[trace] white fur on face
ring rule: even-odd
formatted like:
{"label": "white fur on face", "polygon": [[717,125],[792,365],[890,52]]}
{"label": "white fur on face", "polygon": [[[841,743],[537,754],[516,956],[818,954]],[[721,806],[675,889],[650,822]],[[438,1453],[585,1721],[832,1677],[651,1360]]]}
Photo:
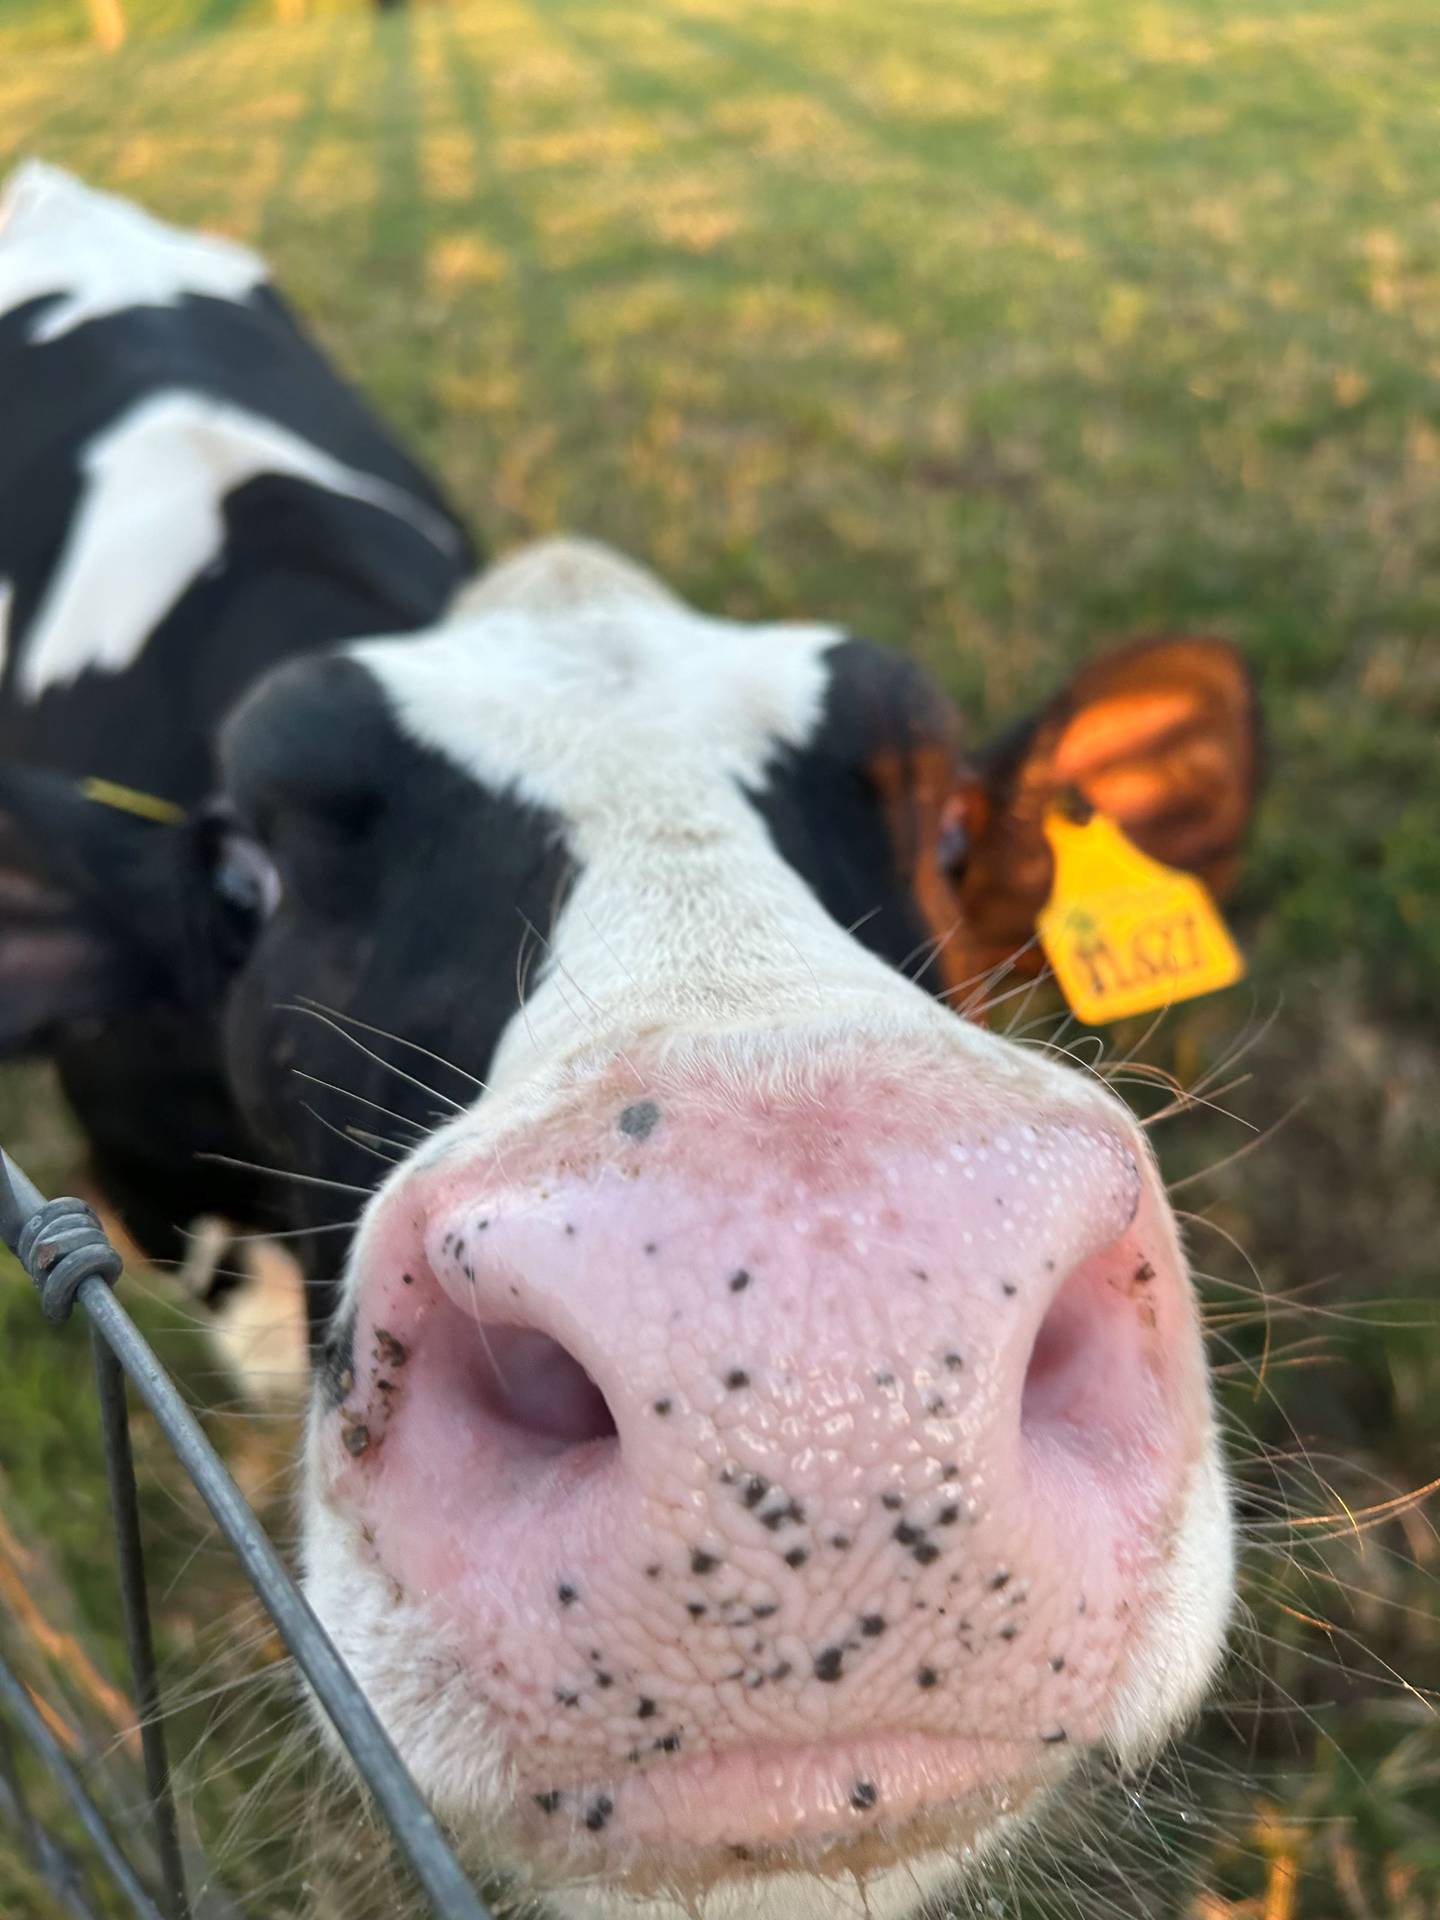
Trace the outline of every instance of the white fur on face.
{"label": "white fur on face", "polygon": [[[580,871],[556,929],[535,929],[544,940],[521,1020],[513,1020],[486,1078],[494,1091],[587,1042],[600,1046],[661,1020],[685,1027],[824,1013],[847,992],[890,1008],[898,1003],[947,1032],[956,1025],[928,996],[839,930],[800,877],[777,853],[764,822],[741,790],[761,788],[776,753],[808,744],[820,720],[828,679],[825,655],[847,637],[838,628],[815,624],[753,626],[707,617],[687,608],[637,567],[581,542],[563,541],[528,550],[461,595],[448,623],[421,639],[358,643],[347,650],[376,676],[402,729],[490,790],[558,814]],[[1007,1052],[976,1030],[981,1051]]]}
{"label": "white fur on face", "polygon": [[[759,788],[775,751],[811,741],[824,706],[827,651],[844,637],[826,626],[745,627],[697,615],[629,564],[577,543],[553,543],[519,556],[461,596],[447,624],[421,640],[361,643],[348,650],[376,676],[404,732],[486,786],[559,816],[579,873],[552,926],[536,929],[540,955],[524,1006],[503,1035],[483,1097],[424,1144],[380,1193],[454,1154],[480,1156],[514,1129],[544,1119],[560,1092],[658,1029],[672,1065],[692,1048],[735,1089],[802,1075],[806,1062],[853,1064],[908,1057],[917,1044],[959,1062],[979,1101],[1093,1118],[1130,1134],[1138,1161],[1149,1152],[1116,1100],[1093,1080],[959,1019],[840,929],[778,852],[742,788]],[[424,1605],[400,1593],[344,1515],[325,1501],[319,1464],[325,1415],[313,1413],[306,1580],[313,1600],[421,1779],[478,1836],[502,1830],[513,1788],[500,1735]],[[1198,1704],[1220,1654],[1232,1593],[1231,1535],[1223,1472],[1212,1429],[1177,1508],[1168,1560],[1135,1627],[1103,1742],[1124,1762],[1141,1760]],[[860,1920],[902,1920],[1000,1835],[997,1824],[954,1860],[930,1852],[861,1886],[797,1873],[677,1902],[587,1884],[548,1896],[561,1920]],[[346,1282],[349,1302],[359,1293],[358,1266]]]}
{"label": "white fur on face", "polygon": [[[797,1872],[778,1875],[768,1882],[747,1882],[730,1888],[718,1887],[703,1899],[703,1920],[911,1920],[923,1903],[954,1884],[963,1867],[945,1854],[923,1854],[904,1866],[887,1868],[861,1881],[845,1877],[831,1878]],[[576,1888],[549,1895],[548,1904],[558,1920],[694,1920],[696,1901],[649,1897],[624,1897],[608,1891]]]}
{"label": "white fur on face", "polygon": [[86,322],[130,308],[174,306],[188,294],[241,300],[268,278],[260,257],[232,241],[182,232],[163,223],[131,203],[86,186],[57,167],[34,160],[15,170],[0,201],[0,315],[40,297],[59,295],[32,324],[29,338],[38,345],[54,341]]}
{"label": "white fur on face", "polygon": [[[84,487],[60,560],[26,636],[17,682],[21,696],[33,700],[52,687],[67,685],[88,669],[118,673],[136,661],[152,633],[190,585],[223,555],[225,539],[223,508],[227,494],[263,474],[295,479],[400,516],[446,552],[455,538],[447,523],[402,489],[342,463],[268,419],[180,388],[144,399],[87,446],[83,458]],[[165,527],[163,542],[153,538],[157,524]]]}

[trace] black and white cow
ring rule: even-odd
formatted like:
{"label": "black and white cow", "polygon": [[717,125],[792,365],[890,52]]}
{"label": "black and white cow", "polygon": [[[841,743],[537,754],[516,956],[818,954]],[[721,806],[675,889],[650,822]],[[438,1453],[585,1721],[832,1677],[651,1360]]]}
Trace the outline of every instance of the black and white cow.
{"label": "black and white cow", "polygon": [[[462,1838],[565,1914],[806,1920],[907,1915],[1015,1831],[1088,1752],[1139,1762],[1195,1708],[1218,1661],[1232,1598],[1231,1524],[1194,1297],[1165,1193],[1136,1123],[1100,1082],[956,1015],[967,981],[1025,948],[1050,881],[1042,814],[1075,787],[1154,853],[1223,881],[1255,787],[1254,707],[1244,667],[1224,645],[1180,639],[1112,651],[989,754],[970,756],[947,698],[907,661],[824,623],[743,625],[695,611],[643,570],[595,546],[553,541],[508,560],[447,602],[464,549],[449,515],[298,338],[248,254],[182,236],[35,169],[13,186],[0,229],[0,402],[28,423],[6,446],[0,568],[11,580],[1,801],[9,824],[0,959],[8,1045],[57,1051],[106,1175],[152,1237],[194,1212],[259,1206],[180,1151],[216,1139],[302,1178],[267,1190],[304,1248],[317,1353],[303,1496],[307,1588],[426,1791]],[[75,777],[95,774],[181,803],[185,817],[161,822],[86,798]],[[384,1171],[336,1277],[345,1188]],[[343,1134],[347,1117],[396,1143],[393,1169],[372,1165]]]}
{"label": "black and white cow", "polygon": [[244,1158],[247,1142],[222,1079],[213,1013],[166,989],[181,934],[167,875],[138,873],[122,888],[117,870],[150,850],[118,803],[152,800],[188,812],[212,794],[214,730],[240,694],[272,665],[354,635],[414,628],[435,620],[473,566],[469,541],[443,499],[300,330],[255,256],[233,243],[181,233],[42,164],[27,165],[12,178],[0,210],[0,853],[0,1052],[40,1046],[53,1051],[107,1188],[134,1233],[157,1255],[179,1251],[173,1223],[206,1209],[263,1219],[268,1191],[251,1177],[196,1162],[196,1150]]}

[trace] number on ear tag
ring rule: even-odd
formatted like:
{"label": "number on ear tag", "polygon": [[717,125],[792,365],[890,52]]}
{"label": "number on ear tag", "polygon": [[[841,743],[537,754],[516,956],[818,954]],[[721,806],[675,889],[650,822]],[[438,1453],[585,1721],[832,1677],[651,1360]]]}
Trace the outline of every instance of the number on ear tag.
{"label": "number on ear tag", "polygon": [[1043,823],[1056,866],[1052,892],[1035,925],[1042,945],[1071,1009],[1085,1024],[1096,1025],[1159,1008],[1226,987],[1243,977],[1244,962],[1208,890],[1199,879],[1147,857],[1110,818],[1096,812],[1082,825],[1053,808]]}

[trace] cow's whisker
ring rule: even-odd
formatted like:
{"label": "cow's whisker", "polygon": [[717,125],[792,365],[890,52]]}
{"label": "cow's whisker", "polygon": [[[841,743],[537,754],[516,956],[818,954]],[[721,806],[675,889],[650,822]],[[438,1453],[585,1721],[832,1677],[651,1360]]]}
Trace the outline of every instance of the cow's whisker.
{"label": "cow's whisker", "polygon": [[486,1091],[486,1084],[482,1079],[435,1051],[392,1031],[366,1021],[344,1010],[335,1008],[304,995],[298,995],[294,1004],[296,1009],[315,1013],[337,1023],[356,1028],[428,1059],[482,1091]]}
{"label": "cow's whisker", "polygon": [[295,1066],[291,1070],[296,1078],[336,1094],[391,1119],[413,1130],[419,1139],[427,1138],[430,1129],[423,1127],[414,1119],[352,1090],[308,1072]]}
{"label": "cow's whisker", "polygon": [[229,1166],[238,1170],[252,1172],[309,1187],[331,1190],[368,1198],[374,1189],[321,1176],[303,1173],[295,1169],[270,1166],[223,1153],[201,1152],[195,1158],[207,1163]]}
{"label": "cow's whisker", "polygon": [[316,1007],[294,1003],[287,1010],[304,1014],[330,1029],[379,1067],[414,1086],[426,1095],[449,1105],[456,1114],[464,1110],[460,1103],[448,1101],[446,1096],[423,1081],[405,1071],[364,1045],[354,1034],[349,1032],[334,1019]]}

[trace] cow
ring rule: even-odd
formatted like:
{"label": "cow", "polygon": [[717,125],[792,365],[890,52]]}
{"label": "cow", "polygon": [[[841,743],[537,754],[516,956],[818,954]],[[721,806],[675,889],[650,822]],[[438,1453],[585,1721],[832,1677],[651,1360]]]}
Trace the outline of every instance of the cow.
{"label": "cow", "polygon": [[1231,1511],[1193,1288],[1158,1169],[1136,1121],[1101,1079],[975,1019],[989,981],[1029,968],[1052,873],[1045,818],[1078,796],[1150,853],[1223,889],[1234,869],[1258,781],[1256,702],[1243,660],[1224,642],[1180,636],[1115,645],[989,747],[973,748],[949,697],[910,660],[827,621],[740,622],[694,608],[643,567],[591,542],[548,539],[460,582],[467,549],[452,515],[306,345],[248,253],[178,234],[46,170],[12,185],[0,231],[0,396],[29,422],[7,473],[0,570],[12,580],[0,794],[5,829],[0,958],[8,1049],[54,1053],[106,1184],[147,1246],[203,1213],[283,1228],[304,1269],[312,1355],[302,1506],[306,1590],[432,1803],[466,1850],[554,1916],[904,1920],[1026,1828],[1089,1755],[1138,1767],[1195,1711],[1221,1659],[1234,1593]]}
{"label": "cow", "polygon": [[[83,188],[58,169],[33,162],[15,172],[0,208],[0,683],[0,756],[8,783],[0,829],[0,1051],[47,1050],[88,1138],[98,1177],[129,1230],[154,1255],[172,1260],[185,1250],[174,1224],[208,1212],[252,1221],[269,1217],[266,1189],[232,1163],[248,1146],[222,1082],[213,1019],[141,982],[168,962],[150,949],[169,934],[165,902],[145,903],[96,877],[131,855],[122,819],[196,811],[210,796],[212,735],[229,706],[271,665],[355,635],[428,626],[474,568],[473,546],[447,503],[305,336],[254,254],[232,242],[175,232],[124,201]],[[27,847],[31,812],[71,806],[85,871],[36,866]],[[106,939],[109,920],[135,905],[125,940]]]}

